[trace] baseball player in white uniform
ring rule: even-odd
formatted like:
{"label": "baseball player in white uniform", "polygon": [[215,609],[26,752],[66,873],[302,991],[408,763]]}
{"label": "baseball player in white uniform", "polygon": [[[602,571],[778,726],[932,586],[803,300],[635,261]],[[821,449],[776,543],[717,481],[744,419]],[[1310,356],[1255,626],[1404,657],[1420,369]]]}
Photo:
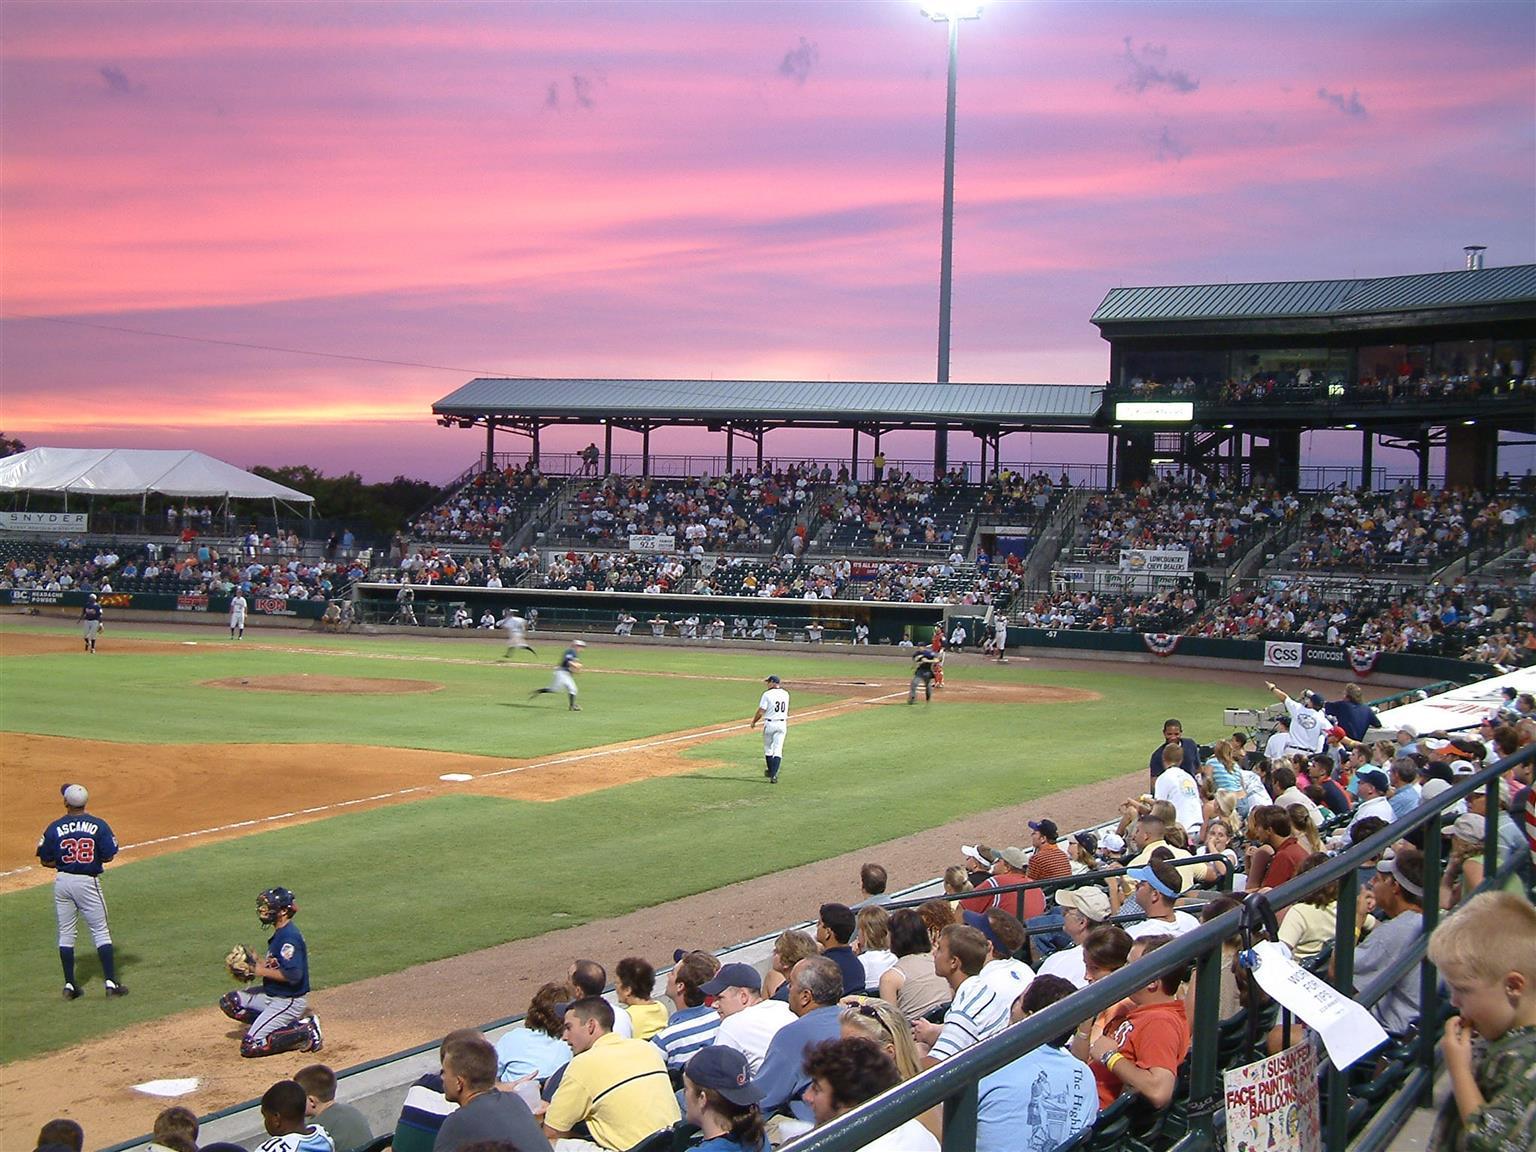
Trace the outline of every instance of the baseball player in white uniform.
{"label": "baseball player in white uniform", "polygon": [[789,712],[789,694],[782,688],[780,676],[770,675],[764,680],[768,687],[761,695],[758,707],[751,723],[754,728],[762,720],[765,764],[765,775],[771,784],[776,784],[780,768]]}
{"label": "baseball player in white uniform", "polygon": [[247,606],[247,602],[242,593],[237,590],[230,602],[230,610],[229,625],[232,640],[238,638],[243,639]]}
{"label": "baseball player in white uniform", "polygon": [[1007,662],[1006,651],[1007,629],[1007,622],[1005,614],[997,613],[995,620],[995,641],[999,663]]}
{"label": "baseball player in white uniform", "polygon": [[500,623],[507,630],[508,638],[507,649],[502,658],[510,658],[515,650],[526,650],[536,655],[536,650],[526,642],[526,622],[522,616],[514,610],[510,610]]}

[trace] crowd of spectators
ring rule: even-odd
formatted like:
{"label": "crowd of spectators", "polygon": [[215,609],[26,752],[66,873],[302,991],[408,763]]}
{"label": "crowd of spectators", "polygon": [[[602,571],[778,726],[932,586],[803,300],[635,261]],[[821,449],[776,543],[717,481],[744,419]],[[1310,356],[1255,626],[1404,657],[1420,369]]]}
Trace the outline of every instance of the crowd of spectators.
{"label": "crowd of spectators", "polygon": [[1515,497],[1487,499],[1479,493],[1452,489],[1428,490],[1403,487],[1389,493],[1340,491],[1313,510],[1295,554],[1294,565],[1304,571],[1356,570],[1371,571],[1400,566],[1441,566],[1474,548],[1493,548],[1517,535],[1529,510]]}
{"label": "crowd of spectators", "polygon": [[1304,508],[1298,495],[1260,488],[1250,489],[1220,484],[1169,479],[1158,479],[1123,490],[1090,495],[1079,522],[1077,543],[1094,563],[1118,563],[1121,549],[1162,549],[1188,552],[1191,569],[1234,561],[1233,550],[1259,534],[1296,518]]}
{"label": "crowd of spectators", "polygon": [[585,484],[570,500],[560,520],[550,527],[552,541],[578,543],[591,547],[625,547],[634,535],[672,536],[680,548],[711,552],[737,551],[762,552],[774,548],[787,519],[805,508],[815,482],[814,473],[791,466],[778,472],[739,472],[728,478],[699,477],[685,480],[610,477]]}
{"label": "crowd of spectators", "polygon": [[492,540],[502,540],[520,525],[523,517],[552,494],[554,482],[533,464],[509,466],[503,469],[480,472],[446,500],[410,523],[409,532],[414,539],[436,542],[489,544]]}
{"label": "crowd of spectators", "polygon": [[1176,375],[1166,380],[1134,374],[1124,389],[1137,399],[1189,399],[1224,405],[1318,402],[1360,404],[1386,404],[1407,401],[1471,401],[1486,397],[1505,397],[1536,393],[1536,376],[1529,375],[1523,362],[1493,363],[1485,371],[1425,369],[1404,361],[1391,370],[1366,373],[1352,382],[1337,372],[1322,372],[1306,366],[1285,372],[1266,371],[1221,380],[1197,381],[1192,374]]}
{"label": "crowd of spectators", "polygon": [[176,594],[231,595],[237,590],[245,595],[298,600],[330,598],[344,594],[350,584],[366,575],[364,565],[358,559],[312,560],[302,556],[295,538],[268,536],[225,553],[201,539],[179,547],[151,542],[87,547],[65,540],[52,545],[4,544],[0,566],[0,588],[62,592],[166,592]]}

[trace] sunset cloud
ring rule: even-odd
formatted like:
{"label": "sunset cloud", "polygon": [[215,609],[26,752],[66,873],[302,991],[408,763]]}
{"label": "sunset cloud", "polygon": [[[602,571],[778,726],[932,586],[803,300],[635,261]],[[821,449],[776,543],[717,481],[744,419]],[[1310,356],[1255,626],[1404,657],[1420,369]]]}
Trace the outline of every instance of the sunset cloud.
{"label": "sunset cloud", "polygon": [[[239,449],[238,463],[316,449],[362,471],[393,475],[401,458],[451,476],[477,446],[432,424],[429,404],[475,374],[929,379],[934,371],[947,48],[945,30],[901,5],[692,4],[219,4],[13,4],[0,47],[0,211],[0,354],[6,434],[59,443],[162,441]],[[1523,5],[1308,6],[1155,4],[994,6],[959,30],[953,369],[956,379],[1102,382],[1108,351],[1087,318],[1114,285],[1395,274],[1457,267],[1470,222],[1494,264],[1536,261],[1529,52],[1536,12]],[[1465,179],[1469,146],[1479,157],[1479,179]]]}

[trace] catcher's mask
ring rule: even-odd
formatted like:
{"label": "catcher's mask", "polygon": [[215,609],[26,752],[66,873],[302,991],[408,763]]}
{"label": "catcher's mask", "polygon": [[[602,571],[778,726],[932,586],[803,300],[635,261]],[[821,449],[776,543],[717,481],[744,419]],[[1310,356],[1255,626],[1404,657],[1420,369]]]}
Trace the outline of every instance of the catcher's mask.
{"label": "catcher's mask", "polygon": [[291,917],[297,914],[297,908],[293,892],[280,886],[261,892],[257,901],[258,917],[261,923],[269,925],[275,923],[280,913],[285,912]]}

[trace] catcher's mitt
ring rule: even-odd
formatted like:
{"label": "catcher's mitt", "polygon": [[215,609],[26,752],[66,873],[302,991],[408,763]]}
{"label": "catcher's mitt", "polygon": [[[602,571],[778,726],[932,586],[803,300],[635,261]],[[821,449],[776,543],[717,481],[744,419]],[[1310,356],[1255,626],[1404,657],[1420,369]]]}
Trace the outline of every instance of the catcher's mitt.
{"label": "catcher's mitt", "polygon": [[231,949],[224,959],[225,966],[232,978],[239,982],[246,983],[254,980],[257,959],[253,952],[245,945],[237,945]]}

